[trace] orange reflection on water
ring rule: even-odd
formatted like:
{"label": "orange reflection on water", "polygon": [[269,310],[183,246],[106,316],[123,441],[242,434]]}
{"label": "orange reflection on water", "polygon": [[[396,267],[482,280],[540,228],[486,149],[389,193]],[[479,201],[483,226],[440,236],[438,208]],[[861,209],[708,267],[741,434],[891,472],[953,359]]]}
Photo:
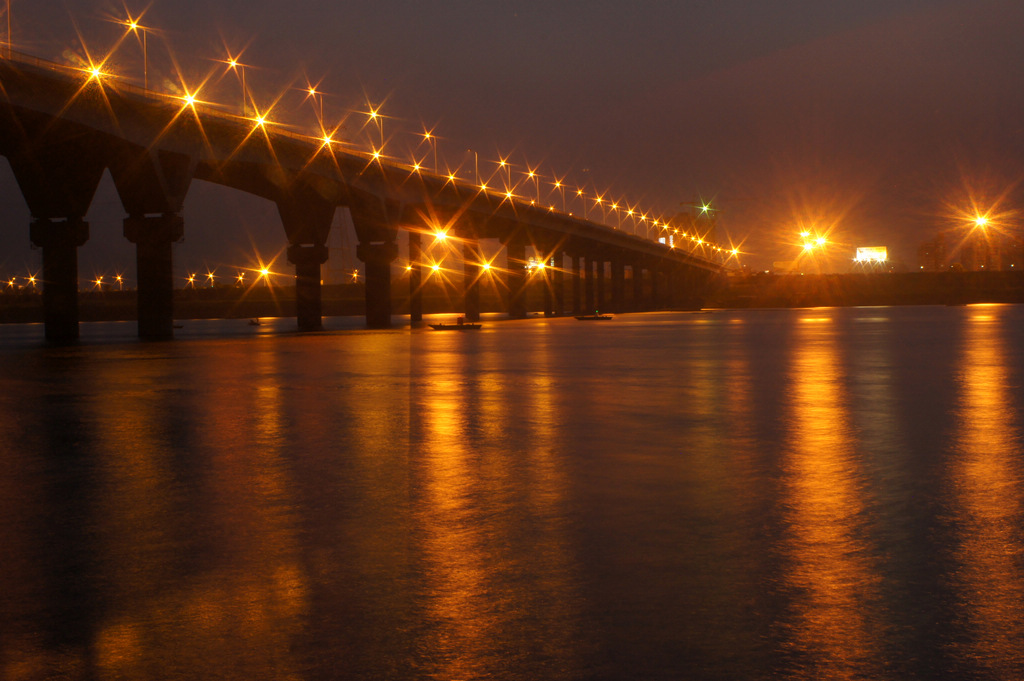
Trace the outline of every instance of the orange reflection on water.
{"label": "orange reflection on water", "polygon": [[793,594],[792,644],[810,678],[861,678],[876,656],[879,633],[869,608],[880,579],[866,554],[863,521],[865,509],[863,476],[855,456],[855,440],[833,326],[817,318],[796,327],[789,399],[792,410],[783,476],[786,486],[786,526],[789,532],[783,547],[792,563],[786,581]]}
{"label": "orange reflection on water", "polygon": [[[964,644],[970,657],[984,667],[996,669],[1019,657],[1024,635],[1024,566],[1017,551],[1024,519],[1024,475],[1021,458],[1021,434],[1013,425],[1016,420],[1011,397],[1012,386],[1007,369],[1005,341],[999,313],[978,313],[971,316],[967,325],[962,366],[959,374],[960,398],[956,416],[961,425],[955,448],[957,455],[953,470],[958,517],[963,519],[961,539],[956,556],[961,567],[957,574],[963,594],[962,626],[970,635]],[[1014,678],[1012,673],[998,678]]]}
{"label": "orange reflection on water", "polygon": [[[196,456],[180,447],[192,437],[167,436],[168,414],[173,414],[181,398],[173,358],[153,358],[143,365],[167,369],[165,374],[148,377],[143,383],[164,388],[119,409],[118,418],[127,428],[106,428],[100,433],[102,450],[110,453],[102,463],[109,471],[99,525],[105,529],[96,549],[104,563],[103,574],[115,576],[103,593],[105,608],[96,625],[94,663],[101,675],[119,678],[209,677],[260,678],[270,670],[283,679],[297,674],[291,644],[308,609],[308,581],[299,558],[292,507],[291,481],[281,450],[282,387],[277,352],[270,344],[212,357],[203,375],[222,389],[191,392],[197,402],[188,411],[205,415],[193,434],[195,443],[231,443]],[[109,367],[107,379],[123,395],[125,384],[138,379],[126,373],[141,363],[121,362]]]}
{"label": "orange reflection on water", "polygon": [[[566,576],[568,571],[562,512],[565,483],[550,450],[554,394],[543,370],[519,382],[520,373],[501,371],[501,358],[488,353],[483,335],[477,352],[464,350],[461,337],[430,335],[426,352],[414,355],[411,408],[412,440],[421,444],[410,454],[411,480],[417,538],[423,562],[424,604],[429,625],[423,645],[430,667],[426,672],[433,678],[499,678],[508,668],[517,668],[516,658],[529,652],[547,659],[556,651],[563,656],[574,649],[565,642],[578,618],[566,614],[575,608]],[[535,445],[524,452],[516,443],[525,431]],[[476,371],[479,358],[484,357],[490,371]],[[503,451],[481,443],[506,442]],[[526,652],[523,645],[540,649]]]}

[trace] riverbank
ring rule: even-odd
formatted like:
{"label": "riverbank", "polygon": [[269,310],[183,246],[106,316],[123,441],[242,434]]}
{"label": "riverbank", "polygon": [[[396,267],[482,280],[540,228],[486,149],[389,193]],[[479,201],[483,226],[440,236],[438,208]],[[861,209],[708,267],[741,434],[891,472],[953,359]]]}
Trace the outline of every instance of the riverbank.
{"label": "riverbank", "polygon": [[[803,275],[777,275],[760,273],[744,276],[730,276],[703,298],[703,306],[719,308],[822,307],[991,303],[1024,303],[1024,272],[1010,271],[984,272],[950,272],[933,272]],[[175,319],[193,319],[284,317],[295,316],[295,292],[293,287],[224,287],[175,290]],[[130,321],[136,319],[136,291],[82,291],[79,296],[79,314],[81,321]],[[43,321],[42,295],[39,291],[8,291],[0,293],[0,323],[27,323]],[[322,308],[324,316],[360,316],[365,312],[364,284],[326,285],[322,290]],[[455,285],[441,286],[429,284],[423,289],[423,312],[428,313],[454,313],[462,310],[462,294]],[[500,312],[505,308],[498,289],[492,286],[481,288],[481,312]],[[395,314],[408,314],[408,288],[397,283],[393,287],[393,309]],[[540,309],[542,302],[540,290],[529,290],[529,309]],[[564,300],[571,305],[571,286],[567,278]],[[600,306],[613,311],[609,302]],[[633,291],[628,283],[625,291]]]}

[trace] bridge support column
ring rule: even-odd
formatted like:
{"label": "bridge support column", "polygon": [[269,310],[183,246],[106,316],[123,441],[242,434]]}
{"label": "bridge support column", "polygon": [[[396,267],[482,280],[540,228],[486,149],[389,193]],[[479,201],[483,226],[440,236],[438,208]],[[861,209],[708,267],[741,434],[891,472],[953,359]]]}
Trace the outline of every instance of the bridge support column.
{"label": "bridge support column", "polygon": [[643,310],[643,268],[638,262],[634,261],[632,265],[633,290],[632,307],[633,310]]}
{"label": "bridge support column", "polygon": [[65,221],[55,221],[47,219],[35,219],[30,226],[30,235],[32,243],[43,250],[43,295],[45,339],[57,343],[73,342],[79,338],[78,277],[77,260],[77,248],[88,240],[88,223],[80,219],[69,219]]}
{"label": "bridge support column", "polygon": [[322,330],[322,288],[321,267],[328,259],[328,250],[326,246],[293,244],[288,247],[287,254],[288,261],[295,266],[295,288],[297,321],[298,331],[315,331]]}
{"label": "bridge support column", "polygon": [[581,279],[580,256],[576,254],[571,255],[572,263],[572,310],[573,314],[580,314],[582,310],[581,303]]}
{"label": "bridge support column", "polygon": [[464,312],[466,320],[470,322],[477,322],[480,318],[480,278],[482,274],[481,257],[477,244],[466,240],[463,245],[463,266]]}
{"label": "bridge support column", "polygon": [[615,256],[611,262],[611,301],[612,309],[617,312],[624,312],[624,290],[625,286],[624,277],[624,264],[621,258]]}
{"label": "bridge support column", "polygon": [[650,277],[650,304],[653,309],[659,309],[661,306],[661,301],[659,285],[659,269],[657,265],[652,265],[649,271]]}
{"label": "bridge support column", "polygon": [[553,273],[550,268],[550,260],[545,263],[545,267],[538,271],[540,282],[539,282],[542,287],[542,299],[543,313],[545,317],[553,317]]}
{"label": "bridge support column", "polygon": [[557,316],[563,316],[565,309],[565,281],[564,254],[560,251],[555,254],[555,269],[553,273],[554,295],[554,314]]}
{"label": "bridge support column", "polygon": [[146,340],[165,340],[173,338],[173,268],[172,245],[183,237],[183,218],[174,214],[165,214],[158,216],[130,216],[124,219],[124,236],[136,246],[136,257],[138,290],[137,305],[139,338]]}
{"label": "bridge support column", "polygon": [[422,292],[422,249],[421,234],[416,231],[409,231],[408,236],[409,240],[408,251],[409,277],[409,294],[410,322],[422,322],[423,315]]}
{"label": "bridge support column", "polygon": [[594,287],[595,265],[594,261],[588,254],[584,258],[585,267],[584,298],[585,309],[588,314],[597,309],[595,305],[595,285]]}
{"label": "bridge support column", "polygon": [[605,261],[600,257],[597,262],[597,274],[595,279],[596,289],[595,309],[601,309],[606,307],[605,284]]}
{"label": "bridge support column", "polygon": [[366,321],[368,328],[391,328],[391,281],[390,274],[391,264],[398,254],[397,244],[392,241],[380,243],[360,243],[357,247],[357,257],[365,264],[365,285]]}
{"label": "bridge support column", "polygon": [[523,318],[527,317],[526,282],[526,271],[525,267],[526,259],[526,242],[520,238],[513,238],[506,245],[507,267],[508,301],[507,308],[509,316],[513,318]]}

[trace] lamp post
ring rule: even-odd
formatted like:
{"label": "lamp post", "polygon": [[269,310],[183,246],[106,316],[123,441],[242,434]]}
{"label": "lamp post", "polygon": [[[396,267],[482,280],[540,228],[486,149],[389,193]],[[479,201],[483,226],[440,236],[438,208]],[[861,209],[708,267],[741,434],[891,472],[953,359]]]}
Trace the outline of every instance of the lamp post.
{"label": "lamp post", "polygon": [[138,35],[141,31],[141,41],[143,54],[144,68],[144,89],[148,89],[148,56],[147,33],[147,27],[140,24],[138,19],[134,19],[129,16],[128,20],[124,23],[128,30]]}
{"label": "lamp post", "polygon": [[245,65],[241,63],[235,58],[230,56],[227,61],[228,67],[239,74],[241,87],[242,105],[242,117],[246,116],[247,112],[247,93],[245,79]]}
{"label": "lamp post", "polygon": [[379,113],[381,107],[374,108],[370,105],[368,115],[369,119],[378,125],[380,136],[380,150],[383,151],[384,143],[383,122],[383,118]]}
{"label": "lamp post", "polygon": [[307,90],[309,96],[313,98],[314,111],[318,111],[318,122],[322,130],[324,128],[323,107],[323,93],[317,91],[316,86],[309,86]]}
{"label": "lamp post", "polygon": [[434,161],[433,168],[435,174],[439,173],[438,168],[437,143],[437,137],[430,131],[423,131],[423,139],[430,144],[432,148]]}

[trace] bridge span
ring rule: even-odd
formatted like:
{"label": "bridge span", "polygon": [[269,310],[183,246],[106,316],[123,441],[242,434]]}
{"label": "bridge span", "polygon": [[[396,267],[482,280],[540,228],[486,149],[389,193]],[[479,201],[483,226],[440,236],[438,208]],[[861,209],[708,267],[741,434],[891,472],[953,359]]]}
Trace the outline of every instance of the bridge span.
{"label": "bridge span", "polygon": [[[442,231],[462,245],[464,311],[468,320],[478,319],[480,277],[492,275],[481,255],[481,240],[499,240],[507,260],[503,269],[507,313],[513,317],[526,316],[525,291],[529,278],[543,277],[545,314],[565,313],[565,276],[571,277],[571,311],[606,309],[614,311],[698,303],[703,291],[723,269],[722,265],[688,252],[494,190],[348,147],[330,138],[296,134],[256,116],[243,116],[199,103],[192,96],[174,96],[139,88],[98,71],[69,67],[14,53],[0,59],[0,154],[6,156],[31,213],[30,237],[42,251],[45,336],[51,342],[78,339],[77,248],[87,241],[90,229],[84,218],[104,172],[108,168],[126,214],[123,235],[136,245],[139,336],[150,340],[173,336],[172,244],[184,237],[182,207],[191,183],[195,179],[228,186],[275,202],[287,241],[287,259],[294,265],[298,329],[321,329],[321,267],[328,257],[327,238],[337,207],[349,209],[358,241],[356,255],[364,264],[367,326],[385,328],[391,324],[393,262],[398,256],[398,230],[407,230],[411,318],[417,322],[422,315],[420,294],[424,272],[422,237]],[[528,248],[548,267],[528,272]],[[627,267],[633,290],[627,292]]]}

